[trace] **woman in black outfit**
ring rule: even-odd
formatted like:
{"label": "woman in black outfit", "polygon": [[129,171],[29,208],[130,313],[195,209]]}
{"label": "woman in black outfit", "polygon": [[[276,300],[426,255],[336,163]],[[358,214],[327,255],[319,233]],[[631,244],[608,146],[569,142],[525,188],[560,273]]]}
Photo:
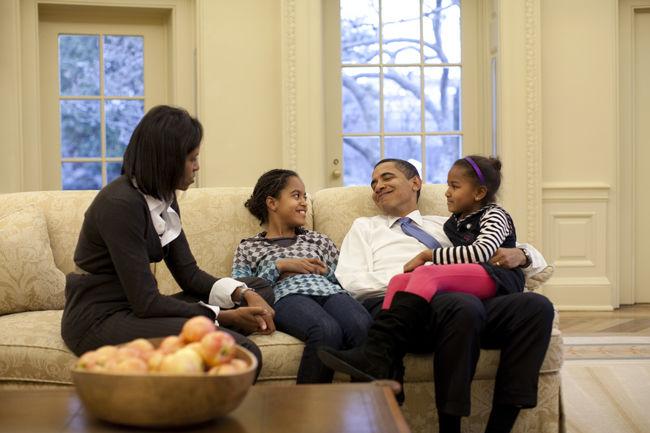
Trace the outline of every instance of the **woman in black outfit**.
{"label": "woman in black outfit", "polygon": [[[180,224],[180,213],[175,194],[176,189],[185,190],[193,183],[195,172],[199,169],[198,160],[202,131],[201,124],[184,110],[167,106],[158,106],[148,111],[134,131],[123,157],[122,175],[100,191],[86,212],[74,256],[77,270],[67,276],[65,306],[62,321],[62,337],[70,349],[77,355],[104,345],[122,343],[139,337],[150,338],[179,334],[185,321],[193,316],[202,315],[217,321],[223,330],[232,334],[238,343],[252,351],[261,363],[261,353],[255,344],[241,334],[224,328],[229,327],[244,333],[258,332],[269,333],[274,331],[272,307],[254,290],[264,289],[265,281],[252,278],[239,281],[228,278],[217,279],[198,268]],[[160,294],[149,264],[163,259],[182,290],[180,294],[168,296]],[[225,310],[243,302],[249,306]]]}

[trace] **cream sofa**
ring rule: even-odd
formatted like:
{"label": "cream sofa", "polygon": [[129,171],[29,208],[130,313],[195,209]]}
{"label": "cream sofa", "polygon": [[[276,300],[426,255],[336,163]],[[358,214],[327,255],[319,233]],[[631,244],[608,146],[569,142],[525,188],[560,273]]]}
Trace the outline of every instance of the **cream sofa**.
{"label": "cream sofa", "polygon": [[[91,191],[64,192],[52,191],[0,195],[0,388],[69,386],[71,382],[70,368],[76,360],[60,338],[60,322],[64,300],[64,274],[73,270],[73,254],[84,213],[97,192]],[[257,222],[243,207],[243,203],[250,193],[250,188],[196,188],[184,193],[179,199],[183,225],[196,259],[203,269],[218,276],[229,275],[234,250],[241,239],[260,231]],[[368,187],[322,189],[310,198],[307,226],[327,234],[339,245],[355,217],[377,214]],[[536,409],[523,411],[517,422],[515,432],[557,432],[560,428],[560,368],[562,364],[562,339],[556,325],[539,382],[539,403]],[[407,398],[403,410],[413,432],[428,432],[437,424],[433,393],[431,356],[408,356],[405,389]],[[251,336],[263,352],[263,367],[258,384],[294,382],[303,344],[293,337],[277,332],[270,336]],[[490,408],[493,384],[499,357],[499,351],[482,351],[472,390],[472,415],[463,421],[463,431],[483,431]],[[422,213],[447,215],[442,185],[426,185],[420,200]],[[164,264],[153,266],[161,291],[167,295],[179,290]],[[550,276],[550,269],[528,282],[530,287],[538,285]]]}

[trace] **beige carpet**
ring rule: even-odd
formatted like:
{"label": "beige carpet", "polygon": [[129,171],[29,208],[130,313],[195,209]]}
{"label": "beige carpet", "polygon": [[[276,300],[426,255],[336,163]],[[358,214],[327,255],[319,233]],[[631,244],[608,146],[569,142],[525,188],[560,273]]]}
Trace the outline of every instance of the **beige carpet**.
{"label": "beige carpet", "polygon": [[562,371],[562,393],[567,433],[650,433],[650,337],[616,337],[565,337],[565,361]]}

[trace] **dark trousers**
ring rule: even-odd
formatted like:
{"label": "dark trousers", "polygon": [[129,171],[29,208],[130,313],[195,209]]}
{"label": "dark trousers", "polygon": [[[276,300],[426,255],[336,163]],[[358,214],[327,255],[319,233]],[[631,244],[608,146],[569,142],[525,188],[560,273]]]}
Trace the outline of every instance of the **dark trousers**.
{"label": "dark trousers", "polygon": [[344,293],[327,296],[311,296],[296,294],[283,297],[275,305],[275,322],[278,330],[285,332],[305,342],[305,346],[297,375],[297,384],[312,383],[328,383],[332,381],[334,372],[323,364],[317,356],[317,349],[323,345],[338,349],[348,349],[358,346],[366,339],[372,320],[370,315],[357,300]]}
{"label": "dark trousers", "polygon": [[[512,405],[528,408],[537,405],[537,392],[539,372],[549,344],[554,313],[552,304],[548,299],[535,293],[519,293],[501,296],[482,301],[474,296],[462,293],[440,292],[431,301],[431,322],[426,328],[415,332],[412,346],[409,351],[416,353],[434,353],[434,373],[436,404],[439,412],[459,416],[470,415],[471,385],[481,349],[501,349],[500,361],[496,377],[493,404]],[[365,300],[364,304],[373,316],[381,309],[382,297]]]}
{"label": "dark trousers", "polygon": [[[71,348],[78,356],[90,350],[94,350],[104,345],[115,345],[124,343],[137,338],[155,338],[181,334],[180,333],[184,324],[189,318],[185,317],[158,317],[142,318],[138,317],[130,310],[122,310],[112,314],[94,324],[75,347]],[[237,330],[230,329],[220,326],[220,330],[231,334],[237,343],[252,352],[258,360],[258,366],[257,375],[261,371],[262,363],[262,354],[257,345]],[[207,301],[207,295],[202,297],[184,292],[173,295],[173,297],[189,302]],[[264,280],[257,278],[241,279],[250,287],[264,291],[268,285]]]}

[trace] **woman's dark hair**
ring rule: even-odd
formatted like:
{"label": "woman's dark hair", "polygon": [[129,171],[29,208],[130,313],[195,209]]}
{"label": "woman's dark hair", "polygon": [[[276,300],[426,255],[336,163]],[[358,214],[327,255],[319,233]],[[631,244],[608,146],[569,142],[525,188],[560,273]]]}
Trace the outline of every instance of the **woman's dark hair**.
{"label": "woman's dark hair", "polygon": [[[376,163],[373,169],[376,169],[380,164],[392,162],[405,176],[409,180],[416,176],[420,177],[419,173],[416,167],[411,163],[405,160],[394,158],[385,158]],[[419,189],[416,194],[416,201],[419,199],[421,191]]]}
{"label": "woman's dark hair", "polygon": [[494,203],[496,200],[496,196],[500,187],[502,177],[501,170],[501,161],[496,157],[486,157],[478,155],[471,155],[464,158],[458,159],[453,165],[453,167],[459,167],[464,169],[465,175],[469,177],[478,186],[482,185],[486,187],[487,191],[485,198],[482,200],[482,204]]}
{"label": "woman's dark hair", "polygon": [[182,108],[161,105],[151,108],[140,121],[133,132],[123,157],[122,174],[136,181],[138,189],[143,193],[164,201],[169,201],[173,200],[177,187],[184,173],[187,155],[197,148],[202,140],[203,130],[199,121]]}
{"label": "woman's dark hair", "polygon": [[281,190],[285,188],[289,178],[294,177],[298,177],[297,173],[291,170],[281,169],[273,169],[263,174],[258,180],[255,186],[251,197],[246,201],[244,205],[249,211],[253,215],[260,220],[260,225],[268,222],[268,209],[266,203],[266,199],[270,196],[275,198],[279,198]]}

